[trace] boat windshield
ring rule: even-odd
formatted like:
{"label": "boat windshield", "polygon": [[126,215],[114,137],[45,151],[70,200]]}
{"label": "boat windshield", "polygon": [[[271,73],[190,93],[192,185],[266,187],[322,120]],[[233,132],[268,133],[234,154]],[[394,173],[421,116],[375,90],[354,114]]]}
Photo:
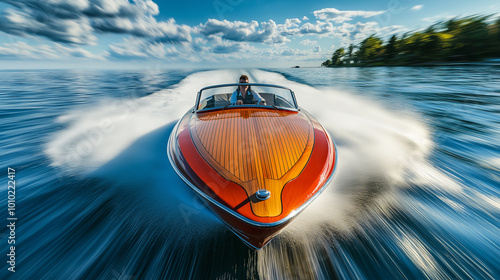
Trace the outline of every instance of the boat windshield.
{"label": "boat windshield", "polygon": [[[280,109],[298,110],[298,108],[293,91],[287,88],[273,85],[255,84],[244,84],[249,85],[252,91],[258,94],[265,102],[259,104],[256,102],[249,104],[245,104],[240,106],[265,106]],[[240,84],[228,84],[226,85],[211,86],[202,89],[198,94],[197,103],[195,108],[198,110],[226,108],[239,105],[231,104],[231,96],[237,89]]]}

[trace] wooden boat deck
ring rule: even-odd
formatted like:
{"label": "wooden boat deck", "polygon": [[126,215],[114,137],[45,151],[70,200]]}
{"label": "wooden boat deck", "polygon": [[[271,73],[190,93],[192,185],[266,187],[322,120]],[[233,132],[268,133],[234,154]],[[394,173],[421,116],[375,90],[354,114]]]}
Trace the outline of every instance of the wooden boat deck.
{"label": "wooden boat deck", "polygon": [[[276,217],[282,213],[283,209],[281,196],[284,186],[300,174],[309,160],[314,144],[314,129],[308,118],[296,112],[281,110],[265,110],[257,108],[244,108],[246,109],[216,111],[200,113],[191,119],[190,132],[194,144],[200,154],[214,170],[227,180],[235,183],[242,187],[250,198],[249,200],[252,211],[257,217]],[[268,200],[260,201],[253,195],[260,189],[268,189],[272,194]]]}

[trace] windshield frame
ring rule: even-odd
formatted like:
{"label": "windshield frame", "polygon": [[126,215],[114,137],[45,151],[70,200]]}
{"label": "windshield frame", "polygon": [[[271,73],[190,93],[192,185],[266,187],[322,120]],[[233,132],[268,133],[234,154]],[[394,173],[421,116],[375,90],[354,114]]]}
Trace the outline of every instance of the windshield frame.
{"label": "windshield frame", "polygon": [[[198,91],[194,108],[193,112],[201,112],[214,110],[218,110],[227,108],[254,107],[258,107],[273,108],[283,110],[299,111],[299,109],[294,92],[294,91],[289,88],[283,86],[270,84],[256,83],[231,83],[229,84],[223,84],[208,86],[203,88]],[[221,87],[237,87],[241,85],[248,86],[257,86],[278,88],[286,90],[290,92],[294,105],[293,103],[294,108],[269,105],[255,105],[251,104],[241,105],[230,105],[223,107],[217,107],[198,109],[199,104],[202,93],[205,90]]]}

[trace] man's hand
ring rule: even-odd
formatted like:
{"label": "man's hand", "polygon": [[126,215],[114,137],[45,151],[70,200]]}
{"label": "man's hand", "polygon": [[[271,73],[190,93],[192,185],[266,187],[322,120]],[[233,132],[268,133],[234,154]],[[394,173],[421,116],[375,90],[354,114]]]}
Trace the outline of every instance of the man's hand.
{"label": "man's hand", "polygon": [[241,100],[237,100],[236,105],[243,105],[243,101]]}

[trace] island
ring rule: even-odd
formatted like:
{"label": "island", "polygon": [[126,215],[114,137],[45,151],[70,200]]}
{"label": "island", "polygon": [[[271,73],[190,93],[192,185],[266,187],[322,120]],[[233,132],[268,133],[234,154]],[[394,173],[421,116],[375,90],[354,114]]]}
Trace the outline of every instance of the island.
{"label": "island", "polygon": [[382,39],[373,34],[356,45],[351,44],[346,48],[342,47],[335,50],[331,58],[323,62],[321,66],[330,67],[383,66],[398,66],[439,65],[451,63],[472,62],[483,61],[500,57],[500,17],[492,15],[480,16],[476,15],[462,18],[455,18],[444,21],[440,21],[422,30],[406,33],[399,36],[395,34],[390,37],[385,44]]}

